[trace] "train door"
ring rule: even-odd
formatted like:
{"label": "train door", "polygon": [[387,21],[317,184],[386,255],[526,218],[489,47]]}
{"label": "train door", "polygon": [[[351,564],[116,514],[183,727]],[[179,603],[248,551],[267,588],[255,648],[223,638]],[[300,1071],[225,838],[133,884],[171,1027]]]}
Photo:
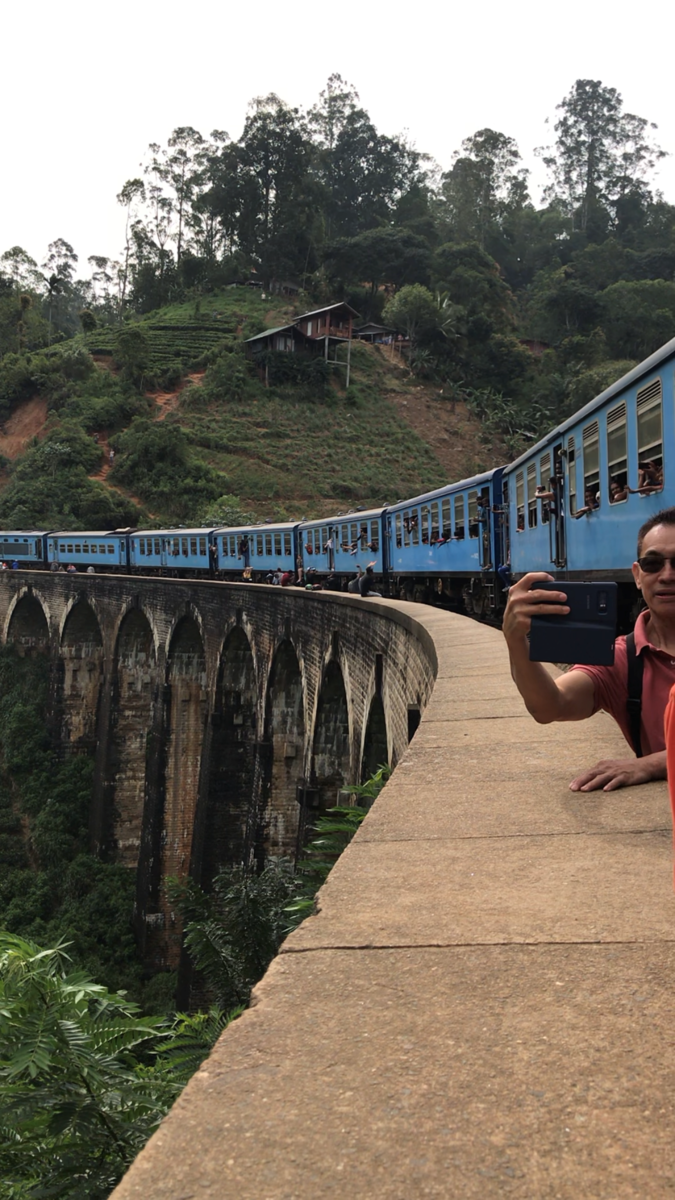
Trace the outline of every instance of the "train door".
{"label": "train door", "polygon": [[328,569],[331,573],[335,571],[335,542],[338,535],[337,527],[330,525],[327,529],[325,536],[326,540],[325,544],[327,553],[328,563]]}
{"label": "train door", "polygon": [[168,539],[162,536],[161,541],[161,563],[162,567],[168,567]]}
{"label": "train door", "polygon": [[565,479],[564,462],[565,456],[562,444],[554,445],[553,458],[554,467],[552,488],[554,496],[551,506],[551,519],[549,523],[550,552],[551,560],[556,566],[562,568],[566,566],[565,507]]}
{"label": "train door", "polygon": [[477,502],[480,537],[479,547],[480,551],[480,563],[483,570],[492,568],[492,556],[491,547],[492,543],[491,532],[491,517],[490,490],[487,486],[482,488],[480,497]]}

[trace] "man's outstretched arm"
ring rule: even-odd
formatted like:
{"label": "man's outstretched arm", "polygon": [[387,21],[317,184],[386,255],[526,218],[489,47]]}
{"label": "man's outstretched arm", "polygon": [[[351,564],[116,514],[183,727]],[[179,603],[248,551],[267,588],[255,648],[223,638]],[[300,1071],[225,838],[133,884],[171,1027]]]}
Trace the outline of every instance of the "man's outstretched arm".
{"label": "man's outstretched arm", "polygon": [[[530,713],[540,723],[581,720],[591,716],[595,707],[593,679],[583,671],[570,672],[554,680],[541,663],[530,662],[528,636],[532,617],[538,615],[562,615],[568,612],[564,591],[554,592],[532,589],[532,585],[543,580],[552,581],[552,576],[542,572],[528,574],[510,589],[503,625],[510,656],[512,676]],[[607,791],[667,778],[665,750],[638,759],[634,757],[601,761],[578,776],[569,785],[571,790],[586,792],[597,790]]]}

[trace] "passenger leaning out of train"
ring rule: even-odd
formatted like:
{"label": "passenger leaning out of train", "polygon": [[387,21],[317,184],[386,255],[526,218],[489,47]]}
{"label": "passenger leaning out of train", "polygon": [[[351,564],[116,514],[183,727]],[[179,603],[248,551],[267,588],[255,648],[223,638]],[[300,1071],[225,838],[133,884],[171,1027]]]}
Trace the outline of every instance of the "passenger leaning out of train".
{"label": "passenger leaning out of train", "polygon": [[584,498],[585,502],[583,507],[579,508],[574,514],[575,520],[594,511],[599,508],[599,501],[597,492],[591,487],[585,488],[585,494]]}
{"label": "passenger leaning out of train", "polygon": [[[675,682],[675,507],[656,514],[643,525],[638,533],[637,558],[631,570],[646,607],[637,618],[634,631],[635,651],[642,664],[640,743],[643,756],[600,761],[570,782],[571,791],[611,790],[667,777],[664,732],[664,715],[670,691]],[[512,676],[529,712],[539,723],[584,720],[602,708],[615,718],[630,746],[632,742],[628,702],[628,654],[625,637],[616,638],[614,666],[577,666],[554,680],[540,662],[530,662],[528,636],[532,616],[567,614],[563,581],[559,592],[544,592],[532,586],[543,580],[552,581],[552,576],[544,572],[531,572],[510,588],[503,626],[510,656]]]}

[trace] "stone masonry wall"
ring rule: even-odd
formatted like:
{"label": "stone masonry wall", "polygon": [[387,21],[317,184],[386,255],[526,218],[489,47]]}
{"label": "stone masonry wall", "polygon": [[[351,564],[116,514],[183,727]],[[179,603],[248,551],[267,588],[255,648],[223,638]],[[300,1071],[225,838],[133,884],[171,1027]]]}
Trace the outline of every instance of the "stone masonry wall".
{"label": "stone masonry wall", "polygon": [[[181,936],[164,894],[164,877],[189,875],[207,884],[221,863],[264,861],[268,854],[294,855],[310,817],[305,804],[323,809],[339,801],[340,790],[360,781],[371,755],[382,755],[385,737],[389,763],[395,765],[407,747],[411,726],[430,695],[436,668],[434,645],[408,617],[388,602],[259,586],[135,577],[68,575],[18,571],[0,576],[0,631],[24,653],[49,653],[54,663],[51,726],[59,753],[95,752],[95,785],[90,824],[93,849],[137,871],[137,930],[150,961],[157,967],[177,965]],[[373,712],[379,723],[373,751]]]}

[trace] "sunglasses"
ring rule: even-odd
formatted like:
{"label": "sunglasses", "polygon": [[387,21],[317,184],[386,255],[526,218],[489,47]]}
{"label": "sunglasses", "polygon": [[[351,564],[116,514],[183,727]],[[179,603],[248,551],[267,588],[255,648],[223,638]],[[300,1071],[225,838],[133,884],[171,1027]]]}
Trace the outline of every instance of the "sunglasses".
{"label": "sunglasses", "polygon": [[647,574],[656,574],[663,570],[666,562],[669,562],[672,569],[675,570],[675,557],[668,557],[656,552],[652,552],[642,557],[638,558],[638,563],[642,571]]}

